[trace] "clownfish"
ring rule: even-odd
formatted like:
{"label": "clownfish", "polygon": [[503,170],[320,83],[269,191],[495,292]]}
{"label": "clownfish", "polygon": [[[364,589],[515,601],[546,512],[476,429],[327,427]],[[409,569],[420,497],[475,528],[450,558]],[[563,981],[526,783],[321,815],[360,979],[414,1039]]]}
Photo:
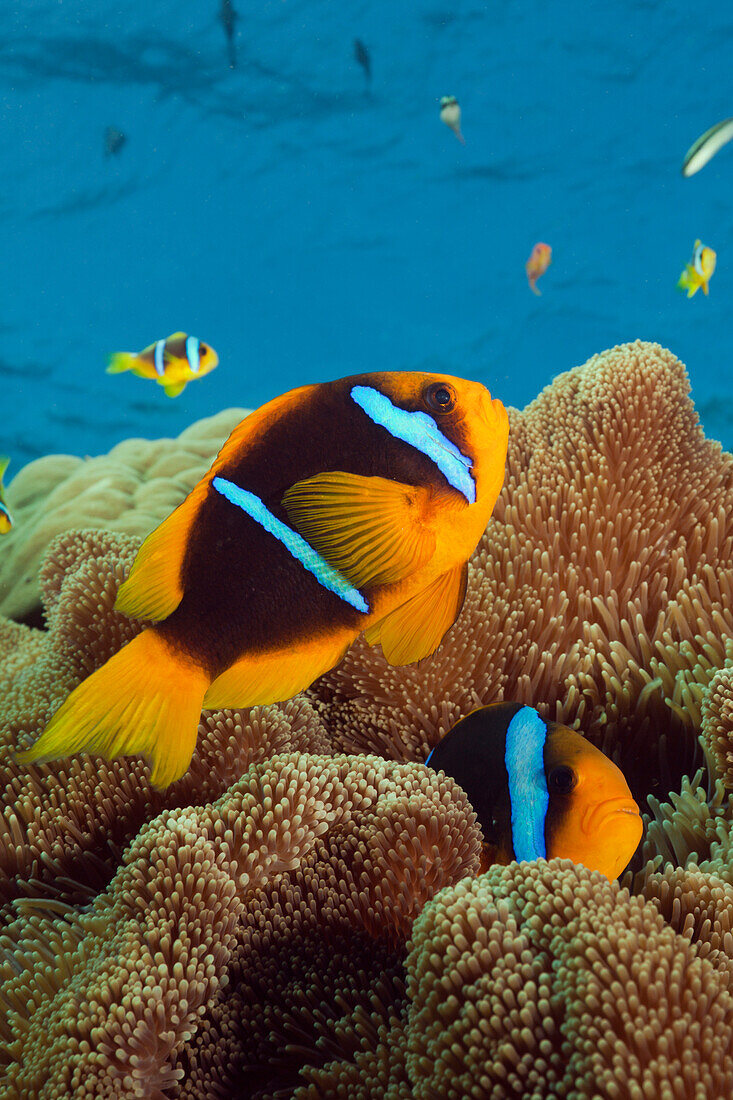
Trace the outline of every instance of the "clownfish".
{"label": "clownfish", "polygon": [[163,788],[186,772],[195,746],[201,709],[250,707],[289,699],[339,662],[360,632],[395,665],[412,663],[435,651],[462,608],[467,583],[467,561],[484,531],[503,482],[508,439],[508,416],[503,404],[478,383],[442,375],[400,372],[367,374],[292,390],[258,409],[233,430],[210,469],[179,507],[143,542],[114,607],[129,616],[154,622],[72,691],[33,746],[17,756],[22,762],[43,761],[81,751],[110,758],[140,753],[152,763],[151,784]]}
{"label": "clownfish", "polygon": [[3,476],[11,460],[7,457],[0,457],[0,534],[6,534],[12,529],[13,523],[11,515],[5,501],[3,486]]}
{"label": "clownfish", "polygon": [[706,297],[709,292],[709,282],[715,270],[717,257],[715,252],[712,248],[703,245],[698,238],[695,242],[692,260],[687,264],[680,277],[677,284],[678,289],[687,290],[687,298],[692,297],[701,286]]}
{"label": "clownfish", "polygon": [[538,242],[534,246],[525,266],[528,282],[531,289],[535,295],[540,296],[542,292],[536,287],[536,282],[539,277],[544,274],[551,262],[552,250],[551,246],[543,242]]}
{"label": "clownfish", "polygon": [[118,352],[110,356],[107,373],[116,374],[129,370],[137,376],[155,381],[163,387],[167,396],[172,398],[178,396],[189,382],[206,375],[218,365],[218,356],[215,350],[195,337],[177,331],[165,339],[160,339],[138,353]]}
{"label": "clownfish", "polygon": [[599,870],[612,881],[625,869],[642,836],[642,818],[620,769],[581,735],[567,727],[544,719],[533,708],[517,703],[497,703],[478,709],[457,722],[427,756],[426,765],[443,771],[462,787],[477,815],[485,839],[481,871],[492,864],[552,857],[568,858],[592,870]]}
{"label": "clownfish", "polygon": [[441,97],[440,102],[440,120],[453,131],[460,143],[465,145],[465,139],[461,131],[461,109],[456,97],[451,95]]}

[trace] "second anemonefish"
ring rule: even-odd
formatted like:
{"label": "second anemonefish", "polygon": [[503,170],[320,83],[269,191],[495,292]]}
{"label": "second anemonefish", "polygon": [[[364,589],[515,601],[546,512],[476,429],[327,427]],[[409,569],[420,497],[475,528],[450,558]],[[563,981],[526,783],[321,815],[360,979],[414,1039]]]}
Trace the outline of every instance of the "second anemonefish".
{"label": "second anemonefish", "polygon": [[107,373],[114,374],[129,370],[140,377],[154,380],[163,387],[166,395],[172,398],[179,395],[190,381],[205,376],[218,365],[218,355],[210,346],[183,332],[177,332],[164,339],[160,339],[138,353],[120,352],[110,356]]}
{"label": "second anemonefish", "polygon": [[461,144],[465,144],[465,139],[461,131],[461,109],[456,97],[451,95],[441,97],[440,102],[440,120],[451,129]]}
{"label": "second anemonefish", "polygon": [[154,621],[73,691],[30,750],[19,754],[22,761],[46,760],[83,751],[110,758],[139,753],[152,761],[151,783],[163,788],[186,772],[194,749],[201,710],[246,707],[289,699],[339,662],[360,632],[394,665],[412,663],[434,652],[460,611],[466,590],[467,561],[484,531],[503,482],[508,439],[508,418],[504,406],[479,383],[442,375],[406,372],[368,374],[294,389],[251,414],[232,433],[210,469],[184,501],[144,542],[118,594],[115,609],[135,618]]}
{"label": "second anemonefish", "polygon": [[677,284],[678,289],[687,290],[687,298],[691,297],[702,287],[703,293],[707,296],[709,292],[709,282],[715,270],[717,257],[715,252],[712,248],[703,245],[698,238],[695,242],[692,260],[687,264],[680,277]]}
{"label": "second anemonefish", "polygon": [[6,534],[12,529],[13,523],[10,512],[5,501],[3,486],[3,476],[9,464],[10,459],[7,457],[0,457],[0,534]]}
{"label": "second anemonefish", "polygon": [[551,262],[552,251],[551,246],[542,242],[537,242],[534,246],[526,263],[526,272],[529,285],[535,295],[540,296],[541,292],[536,286],[536,282],[539,277],[544,274]]}
{"label": "second anemonefish", "polygon": [[554,722],[543,720],[535,709],[516,703],[497,703],[478,709],[457,722],[430,753],[426,761],[431,768],[444,771],[461,785],[478,817],[484,837],[483,870],[495,863],[558,857],[571,859],[614,880],[625,869],[642,836],[642,821],[623,774],[614,763],[577,732]]}

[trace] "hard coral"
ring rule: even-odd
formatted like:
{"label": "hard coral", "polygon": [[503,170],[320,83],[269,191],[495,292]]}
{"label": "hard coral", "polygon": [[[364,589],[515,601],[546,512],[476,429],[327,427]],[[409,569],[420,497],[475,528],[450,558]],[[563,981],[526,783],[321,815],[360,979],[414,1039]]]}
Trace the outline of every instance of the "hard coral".
{"label": "hard coral", "polygon": [[456,719],[477,706],[505,698],[537,706],[542,714],[579,728],[621,765],[637,798],[678,788],[683,774],[691,774],[701,758],[695,737],[701,727],[699,699],[715,668],[724,664],[726,639],[733,645],[733,458],[704,437],[689,396],[689,383],[681,362],[660,346],[638,342],[610,350],[558,378],[521,413],[511,409],[507,477],[493,516],[473,561],[464,611],[440,650],[416,667],[394,668],[362,642],[353,647],[340,666],[314,684],[311,694],[341,750],[379,750],[396,758],[421,759]]}
{"label": "hard coral", "polygon": [[19,620],[37,622],[40,609],[37,579],[40,562],[54,536],[69,529],[89,526],[144,537],[179,504],[210,464],[229,432],[247,414],[245,409],[229,409],[193,424],[176,439],[129,439],[117,445],[107,455],[82,459],[66,455],[46,456],[25,466],[7,487],[7,499],[15,520],[14,529],[4,537],[0,559],[0,614]]}

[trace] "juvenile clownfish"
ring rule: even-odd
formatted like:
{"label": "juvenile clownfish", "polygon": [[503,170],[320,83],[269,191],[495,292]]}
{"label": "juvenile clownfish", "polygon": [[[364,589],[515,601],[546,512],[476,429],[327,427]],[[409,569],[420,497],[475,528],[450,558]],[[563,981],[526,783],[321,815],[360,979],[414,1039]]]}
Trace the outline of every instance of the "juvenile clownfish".
{"label": "juvenile clownfish", "polygon": [[708,295],[709,282],[715,270],[717,257],[715,251],[711,248],[703,245],[698,238],[695,242],[692,260],[687,264],[680,277],[677,284],[678,289],[687,290],[687,298],[692,297],[701,286],[704,294]]}
{"label": "juvenile clownfish", "polygon": [[214,349],[194,337],[182,332],[177,332],[164,339],[159,340],[137,353],[120,352],[111,355],[106,373],[115,374],[129,370],[137,376],[155,381],[163,387],[166,395],[172,398],[179,395],[190,381],[205,376],[218,365],[218,356]]}
{"label": "juvenile clownfish", "polygon": [[12,528],[13,524],[12,517],[5,501],[3,486],[3,476],[11,460],[7,457],[0,457],[0,535],[8,533]]}
{"label": "juvenile clownfish", "polygon": [[440,120],[451,129],[461,144],[465,144],[465,139],[461,131],[461,109],[456,97],[452,95],[440,97]]}
{"label": "juvenile clownfish", "polygon": [[151,783],[163,788],[186,772],[194,749],[201,709],[239,708],[289,699],[339,662],[360,632],[394,664],[412,663],[434,652],[461,610],[466,587],[467,561],[484,531],[503,482],[508,438],[507,410],[481,384],[447,376],[409,372],[367,374],[292,390],[249,415],[231,434],[211,468],[183,502],[143,543],[114,607],[132,617],[155,621],[71,692],[34,745],[18,757],[23,762],[47,760],[81,751],[108,757],[140,753],[152,762]]}
{"label": "juvenile clownfish", "polygon": [[540,296],[541,292],[536,285],[537,280],[547,269],[551,262],[552,251],[551,246],[542,242],[538,242],[534,246],[525,266],[528,282],[531,289],[535,295]]}
{"label": "juvenile clownfish", "polygon": [[614,879],[625,869],[642,836],[642,821],[623,774],[614,763],[577,732],[554,722],[546,722],[533,708],[516,703],[497,703],[478,709],[460,720],[431,751],[426,762],[431,768],[444,771],[461,785],[478,817],[485,840],[481,871],[496,863],[558,857],[567,858]]}

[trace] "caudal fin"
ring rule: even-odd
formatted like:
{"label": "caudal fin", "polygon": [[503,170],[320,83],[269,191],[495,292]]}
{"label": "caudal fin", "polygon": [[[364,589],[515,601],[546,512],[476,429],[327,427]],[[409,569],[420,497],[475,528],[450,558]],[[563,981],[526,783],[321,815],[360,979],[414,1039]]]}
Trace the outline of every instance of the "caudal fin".
{"label": "caudal fin", "polygon": [[137,357],[134,353],[125,352],[111,354],[106,371],[107,373],[112,374],[120,373],[132,369]]}
{"label": "caudal fin", "polygon": [[210,677],[197,665],[176,655],[153,629],[146,629],[79,685],[56,712],[32,748],[16,754],[21,763],[42,762],[80,752],[87,752],[111,760],[122,755],[141,754],[151,763],[151,784],[162,789],[186,773],[194,750],[204,694],[210,683]]}

